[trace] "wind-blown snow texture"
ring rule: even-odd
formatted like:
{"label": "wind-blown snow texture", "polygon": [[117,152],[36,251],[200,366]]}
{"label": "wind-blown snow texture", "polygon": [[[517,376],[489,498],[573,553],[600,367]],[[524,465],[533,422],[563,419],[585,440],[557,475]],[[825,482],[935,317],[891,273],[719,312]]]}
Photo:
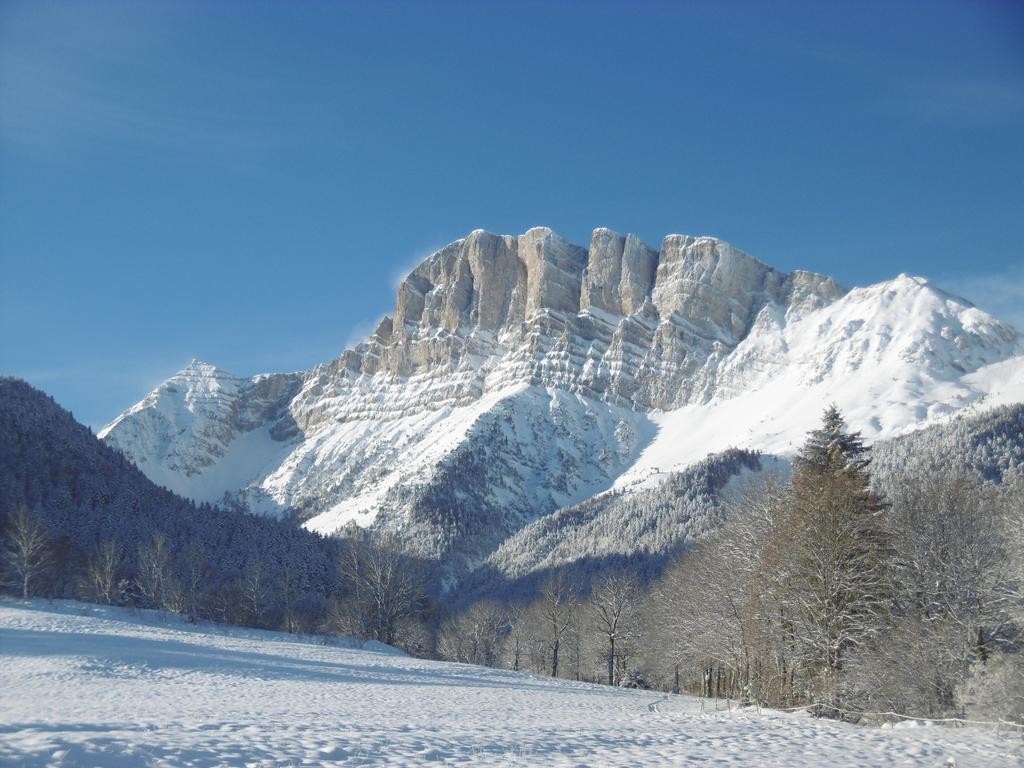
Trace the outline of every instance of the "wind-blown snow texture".
{"label": "wind-blown snow texture", "polygon": [[451,765],[574,765],[867,766],[941,766],[952,758],[960,768],[1020,765],[1021,739],[974,728],[950,729],[935,727],[872,729],[768,711],[702,711],[698,699],[605,687],[492,669],[414,659],[394,654],[326,645],[277,633],[188,625],[148,613],[135,618],[122,609],[38,601],[28,606],[0,603],[0,764],[34,766],[152,766],[421,765],[431,761]]}
{"label": "wind-blown snow texture", "polygon": [[872,440],[904,434],[969,407],[1024,401],[1024,344],[1015,330],[920,278],[904,277],[847,292],[831,278],[806,272],[780,273],[717,239],[671,235],[658,250],[605,229],[595,230],[589,249],[571,244],[545,228],[514,237],[477,231],[430,256],[399,287],[395,310],[365,342],[311,371],[240,379],[196,361],[99,433],[155,481],[197,501],[237,502],[267,513],[296,509],[312,530],[330,534],[351,523],[401,529],[422,554],[448,562],[454,574],[473,567],[529,522],[610,489],[645,488],[711,454],[733,447],[791,455],[827,404],[836,402],[851,426]]}

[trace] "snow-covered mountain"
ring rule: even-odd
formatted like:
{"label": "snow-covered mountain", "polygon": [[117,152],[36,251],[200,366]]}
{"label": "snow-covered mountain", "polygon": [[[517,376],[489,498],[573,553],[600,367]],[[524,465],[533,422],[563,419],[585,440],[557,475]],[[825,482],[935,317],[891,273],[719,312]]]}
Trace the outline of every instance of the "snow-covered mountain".
{"label": "snow-covered mountain", "polygon": [[128,455],[151,479],[195,500],[245,504],[260,512],[295,509],[311,529],[331,534],[350,523],[399,529],[427,555],[447,559],[456,572],[477,563],[530,521],[609,489],[643,489],[671,472],[730,447],[792,453],[827,403],[836,401],[851,425],[872,439],[897,436],[971,407],[1024,400],[1024,342],[1014,329],[922,279],[907,276],[847,292],[831,278],[807,272],[781,273],[715,238],[670,235],[659,250],[605,229],[595,230],[589,248],[572,245],[548,229],[537,228],[515,237],[477,231],[429,256],[400,285],[394,310],[363,343],[306,372],[240,378],[195,361],[105,428],[99,436]]}

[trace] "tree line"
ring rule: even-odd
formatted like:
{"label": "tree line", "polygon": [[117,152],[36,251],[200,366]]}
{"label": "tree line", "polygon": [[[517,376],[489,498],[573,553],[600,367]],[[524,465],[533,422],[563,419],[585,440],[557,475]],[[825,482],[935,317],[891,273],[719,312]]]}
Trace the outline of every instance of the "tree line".
{"label": "tree line", "polygon": [[195,545],[173,550],[166,535],[159,531],[138,547],[131,561],[118,543],[104,540],[87,556],[64,558],[48,532],[43,516],[23,506],[8,516],[0,540],[0,572],[4,586],[24,600],[37,596],[75,598],[89,602],[179,614],[194,622],[202,620],[295,633],[323,633],[383,642],[419,655],[432,655],[437,603],[428,591],[428,570],[391,534],[356,533],[337,548],[332,594],[326,604],[308,600],[297,568],[286,562],[272,568],[264,560],[252,560],[232,579],[219,581],[213,577],[215,568]]}

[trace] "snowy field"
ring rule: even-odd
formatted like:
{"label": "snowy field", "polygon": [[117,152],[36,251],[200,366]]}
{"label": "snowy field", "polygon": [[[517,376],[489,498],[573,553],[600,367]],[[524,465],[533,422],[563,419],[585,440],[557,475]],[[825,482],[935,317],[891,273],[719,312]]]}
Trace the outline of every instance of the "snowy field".
{"label": "snowy field", "polygon": [[185,625],[172,619],[68,602],[0,603],[0,766],[178,766],[421,765],[528,765],[873,766],[1020,766],[1024,760],[1022,739],[985,730],[920,727],[869,729],[810,719],[802,715],[747,711],[702,712],[699,700],[545,679],[530,675],[412,659],[384,647],[374,651],[331,646],[274,633]]}

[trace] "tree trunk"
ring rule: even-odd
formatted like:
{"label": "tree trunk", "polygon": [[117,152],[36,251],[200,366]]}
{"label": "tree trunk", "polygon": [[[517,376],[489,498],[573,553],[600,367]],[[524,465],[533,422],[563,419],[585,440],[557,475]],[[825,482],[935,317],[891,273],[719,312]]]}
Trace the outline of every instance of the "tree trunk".
{"label": "tree trunk", "polygon": [[615,643],[613,638],[610,638],[610,645],[607,663],[608,679],[608,686],[614,686],[614,673]]}

